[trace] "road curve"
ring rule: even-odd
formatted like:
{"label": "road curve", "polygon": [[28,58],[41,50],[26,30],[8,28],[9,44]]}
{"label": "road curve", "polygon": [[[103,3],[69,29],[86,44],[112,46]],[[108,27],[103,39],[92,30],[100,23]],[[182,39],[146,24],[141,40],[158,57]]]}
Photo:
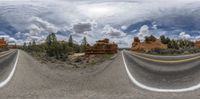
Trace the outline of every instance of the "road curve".
{"label": "road curve", "polygon": [[11,79],[14,74],[16,66],[18,59],[18,51],[16,50],[11,50],[4,52],[0,53],[0,88],[6,85]]}
{"label": "road curve", "polygon": [[175,60],[179,60],[188,59],[194,57],[200,56],[200,53],[192,54],[180,55],[176,55],[172,56],[171,54],[171,56],[167,55],[169,56],[158,55],[154,55],[141,53],[135,52],[129,52],[135,55],[137,55],[148,58],[160,60],[170,61]]}
{"label": "road curve", "polygon": [[[184,62],[170,63],[164,62],[166,63],[161,62],[157,62],[149,60],[145,59],[147,58],[141,58],[145,56],[144,55],[141,57],[137,57],[136,55],[132,54],[129,52],[126,51],[122,53],[126,64],[131,75],[132,76],[133,76],[137,83],[147,89],[155,91],[157,90],[159,91],[174,92],[189,91],[194,90],[200,88],[200,77],[199,79],[200,73],[200,63],[199,61],[200,59],[195,59],[188,61]],[[191,58],[196,57],[198,56],[192,56],[194,57],[189,57]],[[148,56],[149,59],[152,56]],[[164,58],[169,58],[170,60],[170,57],[166,57]]]}

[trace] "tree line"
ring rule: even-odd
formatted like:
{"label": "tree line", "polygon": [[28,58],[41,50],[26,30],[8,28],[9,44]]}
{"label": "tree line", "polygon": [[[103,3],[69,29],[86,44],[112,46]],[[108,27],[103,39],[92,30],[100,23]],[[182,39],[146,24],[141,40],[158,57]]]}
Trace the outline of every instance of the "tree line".
{"label": "tree line", "polygon": [[[166,37],[163,35],[160,36],[160,41],[164,44],[166,44],[169,49],[182,49],[189,48],[193,48],[195,44],[193,44],[195,43],[191,41],[186,39],[177,39],[179,40],[172,39],[168,38],[170,37]],[[145,40],[143,40],[147,43],[153,42],[156,41],[157,38],[155,36],[151,35],[149,36],[145,36]]]}
{"label": "tree line", "polygon": [[86,48],[87,44],[88,45],[87,39],[88,38],[84,37],[81,44],[80,45],[75,43],[74,42],[72,35],[71,34],[68,40],[68,42],[64,41],[58,41],[56,36],[55,33],[52,33],[48,35],[45,42],[46,43],[36,44],[36,42],[34,39],[33,41],[28,43],[29,44],[25,43],[24,44],[22,48],[24,50],[31,53],[42,53],[49,57],[55,57],[56,59],[65,61],[68,57],[68,55],[75,53],[84,52]]}
{"label": "tree line", "polygon": [[[156,54],[177,54],[192,53],[196,53],[200,52],[200,49],[195,47],[195,42],[194,42],[190,40],[184,39],[180,39],[174,40],[176,39],[170,39],[170,38],[163,35],[161,35],[160,38],[160,40],[162,43],[167,45],[167,49],[158,49],[160,48],[153,49],[147,52],[147,53]],[[144,42],[147,43],[156,41],[157,38],[152,35],[150,36],[146,36]]]}
{"label": "tree line", "polygon": [[185,39],[177,39],[179,40],[170,39],[169,37],[165,37],[163,34],[161,37],[160,35],[160,39],[163,44],[167,44],[167,47],[171,49],[179,49],[194,48],[195,47],[195,43],[189,40]]}

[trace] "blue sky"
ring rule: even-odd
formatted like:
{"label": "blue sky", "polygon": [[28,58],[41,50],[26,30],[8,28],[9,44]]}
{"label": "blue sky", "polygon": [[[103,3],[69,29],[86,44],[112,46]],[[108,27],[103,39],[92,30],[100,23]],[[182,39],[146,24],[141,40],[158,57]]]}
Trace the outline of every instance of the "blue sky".
{"label": "blue sky", "polygon": [[129,47],[131,44],[134,36],[138,36],[142,39],[144,37],[152,34],[158,37],[161,35],[165,35],[175,39],[181,39],[179,38],[194,40],[198,40],[200,37],[200,0],[0,0],[0,37],[5,37],[8,41],[13,42],[20,44],[34,40],[38,43],[44,42],[46,37],[49,33],[56,33],[59,40],[68,40],[69,35],[73,35],[75,41],[80,42],[85,35],[90,43],[90,44],[94,44],[96,40],[104,38],[110,38],[111,41],[118,43],[120,47]]}

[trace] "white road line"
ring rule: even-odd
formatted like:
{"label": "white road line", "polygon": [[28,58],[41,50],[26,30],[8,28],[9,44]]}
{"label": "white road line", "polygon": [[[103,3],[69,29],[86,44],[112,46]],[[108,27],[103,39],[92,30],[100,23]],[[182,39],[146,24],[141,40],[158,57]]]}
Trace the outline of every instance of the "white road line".
{"label": "white road line", "polygon": [[7,51],[9,52],[5,52],[7,53],[5,54],[0,55],[0,57],[3,57],[10,54],[11,53],[15,51]]}
{"label": "white road line", "polygon": [[7,78],[2,82],[0,82],[0,88],[2,88],[4,86],[10,81],[14,74],[16,67],[16,66],[18,62],[19,55],[19,51],[17,51],[17,56],[15,61],[14,66],[11,72]]}
{"label": "white road line", "polygon": [[150,90],[148,91],[161,92],[182,92],[193,91],[200,88],[200,83],[196,85],[186,88],[178,89],[163,89],[151,87],[145,85],[136,80],[130,72],[126,63],[124,56],[124,51],[122,51],[123,63],[124,61],[125,68],[130,79],[134,84],[143,89]]}

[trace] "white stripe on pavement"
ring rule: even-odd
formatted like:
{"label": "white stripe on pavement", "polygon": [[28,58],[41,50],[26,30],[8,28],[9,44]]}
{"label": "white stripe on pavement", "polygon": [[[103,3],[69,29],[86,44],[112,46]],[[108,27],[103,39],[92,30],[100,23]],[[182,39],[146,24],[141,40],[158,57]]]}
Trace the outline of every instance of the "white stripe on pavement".
{"label": "white stripe on pavement", "polygon": [[[10,53],[14,52],[14,50],[12,51],[5,52],[1,55],[0,56],[1,57],[3,57],[10,54]],[[6,54],[5,55],[5,53],[6,53]]]}
{"label": "white stripe on pavement", "polygon": [[124,61],[125,68],[130,79],[134,84],[143,89],[150,90],[148,91],[161,92],[181,92],[192,91],[200,88],[200,83],[196,85],[186,88],[178,89],[163,89],[151,87],[145,85],[136,80],[134,77],[130,72],[126,63],[126,61],[124,57],[124,51],[122,51],[123,63]]}
{"label": "white stripe on pavement", "polygon": [[19,55],[19,51],[17,51],[17,56],[12,70],[8,77],[2,82],[0,82],[0,88],[2,88],[4,86],[10,81],[14,74],[16,67],[16,66],[18,62]]}

